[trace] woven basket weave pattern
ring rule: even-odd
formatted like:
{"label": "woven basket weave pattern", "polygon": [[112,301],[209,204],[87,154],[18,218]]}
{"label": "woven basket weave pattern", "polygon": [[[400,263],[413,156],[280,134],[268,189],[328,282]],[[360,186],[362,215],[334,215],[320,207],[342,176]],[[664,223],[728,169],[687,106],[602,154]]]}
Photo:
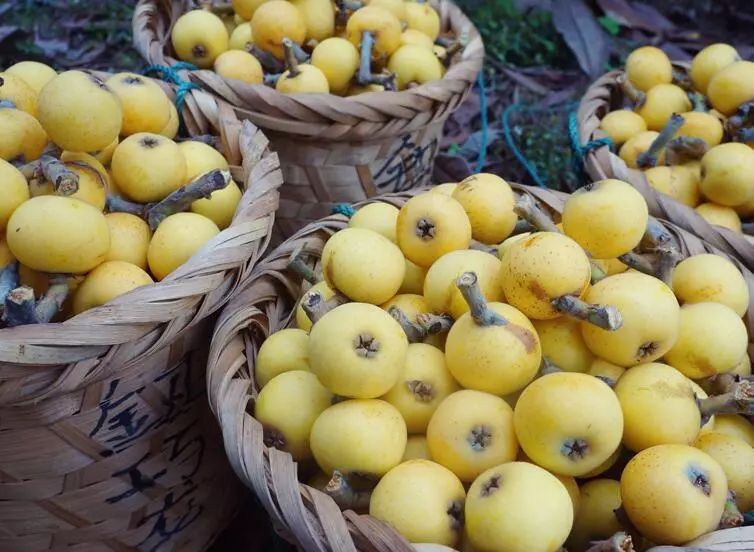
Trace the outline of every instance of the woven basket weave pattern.
{"label": "woven basket weave pattern", "polygon": [[0,330],[0,550],[25,552],[55,550],[204,550],[230,519],[240,500],[240,490],[220,446],[221,436],[207,406],[205,371],[207,351],[217,311],[226,303],[268,244],[278,202],[278,188],[282,181],[278,161],[261,132],[249,122],[240,122],[229,107],[219,105],[204,92],[193,92],[184,115],[189,128],[212,130],[212,121],[203,120],[197,107],[213,105],[222,145],[235,177],[246,188],[232,223],[164,281],[138,289],[59,324],[32,325]]}
{"label": "woven basket weave pattern", "polygon": [[[310,225],[282,244],[257,265],[248,281],[223,311],[215,328],[207,371],[210,405],[222,427],[227,454],[237,475],[257,494],[280,531],[285,537],[305,550],[411,552],[411,548],[405,540],[386,525],[370,517],[348,512],[342,513],[332,499],[319,491],[298,482],[296,465],[290,454],[264,446],[262,425],[250,414],[258,389],[254,376],[255,356],[266,337],[290,324],[296,303],[302,294],[301,279],[287,269],[290,256],[296,250],[317,261],[329,236],[348,225],[346,217],[334,215]],[[673,224],[662,222],[670,232],[684,257],[708,252],[726,256],[720,250]],[[566,195],[556,191],[513,184],[515,192],[529,195],[554,212],[561,212]],[[750,290],[751,302],[746,321],[750,336],[754,336],[754,268],[732,259],[744,275]],[[399,207],[410,197],[410,193],[378,198]]]}
{"label": "woven basket weave pattern", "polygon": [[[283,95],[264,85],[253,86],[221,77],[212,71],[183,72],[186,77],[233,105],[238,116],[251,121],[264,130],[281,159],[285,182],[278,219],[280,232],[286,237],[302,226],[329,214],[336,203],[358,201],[384,193],[399,192],[429,184],[434,158],[438,151],[444,121],[461,104],[472,87],[482,67],[484,49],[480,35],[460,9],[448,0],[442,0],[434,4],[440,15],[443,29],[468,36],[469,42],[442,79],[406,91],[386,93],[370,93],[345,98],[333,95],[317,94]],[[150,63],[171,65],[176,62],[170,41],[170,31],[174,22],[185,10],[185,4],[178,0],[139,0],[133,20],[134,41],[137,48]]]}
{"label": "woven basket weave pattern", "polygon": [[[629,168],[617,154],[611,152],[607,146],[589,152],[586,156],[584,164],[585,170],[592,180],[599,180],[607,178],[616,178],[631,183],[646,199],[651,215],[670,221],[687,231],[695,234],[727,254],[737,257],[749,266],[754,266],[754,240],[725,228],[711,225],[692,208],[679,202],[668,196],[653,189],[642,171]],[[601,119],[612,110],[621,108],[622,93],[618,78],[623,75],[623,71],[613,71],[606,74],[592,84],[581,101],[578,112],[579,136],[582,144],[607,135],[600,129]]]}

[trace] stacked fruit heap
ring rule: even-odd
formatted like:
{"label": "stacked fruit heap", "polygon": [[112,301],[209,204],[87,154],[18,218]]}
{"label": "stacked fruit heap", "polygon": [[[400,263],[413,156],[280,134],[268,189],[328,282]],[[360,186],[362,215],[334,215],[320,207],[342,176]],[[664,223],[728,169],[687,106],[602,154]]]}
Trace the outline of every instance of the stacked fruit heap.
{"label": "stacked fruit heap", "polygon": [[[204,7],[184,14],[176,22],[172,31],[172,43],[178,57],[201,68],[213,68],[220,76],[252,84],[269,84],[284,93],[327,93],[349,96],[371,91],[398,90],[440,79],[456,53],[460,51],[464,39],[450,35],[440,36],[440,16],[428,3],[410,0],[341,0],[334,3],[330,0],[233,0],[232,7],[217,7],[207,2]],[[213,11],[229,12],[223,19]]]}
{"label": "stacked fruit heap", "polygon": [[754,217],[754,149],[754,77],[754,62],[742,61],[734,48],[726,44],[713,44],[700,51],[694,58],[688,71],[678,68],[674,69],[665,53],[653,46],[641,47],[628,56],[622,83],[626,108],[609,113],[602,119],[601,127],[620,148],[619,155],[630,167],[644,170],[647,178],[652,187],[693,208],[711,224],[725,227],[740,233],[742,229],[741,217]]}
{"label": "stacked fruit heap", "polygon": [[216,149],[200,141],[173,142],[180,123],[175,107],[159,85],[139,75],[124,72],[110,77],[106,83],[87,73],[73,70],[59,74],[44,64],[23,61],[0,73],[0,294],[3,323],[8,326],[61,320],[106,302],[133,289],[163,279],[190,258],[201,247],[231,221],[242,192],[230,178],[228,162]]}
{"label": "stacked fruit heap", "polygon": [[458,184],[444,184],[410,199],[400,210],[380,201],[360,208],[346,228],[329,237],[321,256],[322,282],[297,253],[289,264],[315,285],[303,295],[295,316],[299,329],[282,329],[262,343],[254,371],[259,391],[254,415],[264,426],[266,444],[291,452],[308,484],[328,492],[341,507],[363,510],[391,524],[412,543],[463,544],[465,551],[556,551],[568,538],[568,550],[586,550],[590,541],[610,538],[630,550],[630,536],[656,543],[684,543],[723,524],[741,522],[738,510],[754,509],[754,427],[740,412],[753,412],[747,330],[741,318],[749,303],[747,285],[735,265],[721,257],[705,254],[680,261],[666,229],[649,216],[644,198],[625,181],[604,180],[579,191],[568,198],[559,225],[525,193],[517,199],[509,184],[494,175],[478,174]]}

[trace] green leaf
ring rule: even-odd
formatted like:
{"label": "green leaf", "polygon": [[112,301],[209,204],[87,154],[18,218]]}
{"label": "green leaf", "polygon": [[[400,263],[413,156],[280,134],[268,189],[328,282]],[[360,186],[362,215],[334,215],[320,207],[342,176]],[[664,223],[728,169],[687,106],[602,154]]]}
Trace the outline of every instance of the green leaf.
{"label": "green leaf", "polygon": [[609,16],[602,16],[598,18],[598,21],[605,30],[610,34],[614,36],[618,35],[620,31],[620,24],[616,20]]}

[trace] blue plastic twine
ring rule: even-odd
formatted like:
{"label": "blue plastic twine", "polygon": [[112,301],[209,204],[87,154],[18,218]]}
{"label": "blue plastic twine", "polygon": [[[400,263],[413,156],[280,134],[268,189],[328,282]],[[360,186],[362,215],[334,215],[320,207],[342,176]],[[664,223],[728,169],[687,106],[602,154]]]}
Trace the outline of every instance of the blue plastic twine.
{"label": "blue plastic twine", "polygon": [[189,91],[201,88],[197,85],[180,77],[179,71],[185,70],[192,71],[199,69],[194,65],[187,62],[178,62],[172,66],[158,65],[151,65],[143,70],[143,74],[148,75],[156,75],[163,80],[177,85],[175,103],[181,124],[183,124],[183,117],[182,112],[186,97]]}
{"label": "blue plastic twine", "polygon": [[349,218],[353,217],[356,211],[353,206],[347,203],[341,203],[334,205],[331,211],[332,214],[339,214],[345,216]]}
{"label": "blue plastic twine", "polygon": [[520,104],[512,104],[504,110],[502,118],[502,123],[506,144],[537,186],[547,188],[545,181],[540,176],[536,168],[523,154],[516,145],[512,135],[510,124],[510,112],[520,109]]}
{"label": "blue plastic twine", "polygon": [[601,147],[608,146],[612,152],[615,149],[612,140],[608,137],[592,140],[582,146],[580,142],[578,125],[576,111],[571,111],[569,115],[569,122],[568,127],[572,153],[572,169],[576,175],[583,179],[584,161],[587,154],[592,151]]}

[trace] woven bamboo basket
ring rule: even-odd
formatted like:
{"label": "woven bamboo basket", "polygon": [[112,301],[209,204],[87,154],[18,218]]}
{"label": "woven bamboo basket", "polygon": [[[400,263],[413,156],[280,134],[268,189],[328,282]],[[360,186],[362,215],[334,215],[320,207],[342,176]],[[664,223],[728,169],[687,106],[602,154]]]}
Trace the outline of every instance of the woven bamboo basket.
{"label": "woven bamboo basket", "polygon": [[[235,179],[246,190],[232,223],[164,281],[138,289],[62,323],[24,326],[0,330],[0,550],[26,552],[57,550],[104,551],[204,550],[232,518],[243,496],[221,448],[221,436],[207,406],[205,370],[209,341],[216,312],[225,304],[267,246],[278,201],[278,188],[282,181],[278,161],[261,132],[249,122],[239,122],[229,108],[215,105],[220,139]],[[189,127],[210,129],[212,124],[200,118],[195,102],[216,102],[198,91],[183,114]]]}
{"label": "woven bamboo basket", "polygon": [[[210,405],[222,428],[226,451],[236,474],[261,500],[279,533],[302,550],[321,551],[409,552],[413,550],[406,540],[382,521],[350,511],[342,512],[329,496],[297,480],[297,463],[290,454],[265,446],[262,426],[251,414],[259,390],[255,377],[255,363],[257,352],[268,335],[295,323],[294,307],[303,292],[301,278],[287,268],[291,254],[299,251],[318,264],[324,244],[331,235],[347,226],[347,219],[341,215],[334,215],[307,226],[267,255],[256,267],[242,289],[223,310],[216,325],[209,357],[207,374]],[[722,251],[677,226],[663,221],[684,257],[708,252],[726,256]],[[553,190],[511,184],[517,193],[530,195],[541,205],[553,212],[561,212],[567,195]],[[746,321],[750,336],[754,336],[754,268],[731,258],[745,276],[750,288],[751,301]],[[384,196],[370,201],[383,201],[399,207],[412,196],[410,192]]]}
{"label": "woven bamboo basket", "polygon": [[[341,202],[351,203],[388,192],[400,192],[429,184],[435,157],[438,152],[445,120],[463,102],[482,68],[484,49],[481,37],[474,26],[458,7],[448,0],[440,0],[434,4],[441,16],[442,29],[454,31],[457,36],[466,33],[470,40],[441,80],[401,92],[365,94],[346,98],[333,95],[313,94],[283,95],[264,85],[250,85],[222,78],[212,71],[190,72],[190,80],[232,104],[240,118],[250,120],[264,130],[281,159],[285,183],[281,190],[281,203],[277,217],[279,228],[286,238],[303,225],[329,215],[335,205]],[[139,0],[133,19],[134,43],[143,56],[152,64],[173,65],[176,61],[169,38],[173,24],[186,8],[186,3],[179,0]]]}
{"label": "woven bamboo basket", "polygon": [[[587,153],[584,160],[584,168],[589,177],[594,181],[607,178],[616,178],[630,183],[642,194],[647,202],[651,214],[659,218],[670,221],[687,231],[696,235],[728,255],[735,256],[749,266],[754,266],[754,240],[749,237],[718,226],[711,225],[692,208],[652,188],[642,171],[629,168],[617,154],[610,151],[609,146],[603,146]],[[607,136],[600,128],[601,119],[611,111],[622,107],[623,93],[618,79],[625,73],[621,70],[615,70],[604,75],[592,84],[582,99],[577,114],[580,143],[584,143]],[[677,67],[681,68],[688,67],[679,63]]]}

